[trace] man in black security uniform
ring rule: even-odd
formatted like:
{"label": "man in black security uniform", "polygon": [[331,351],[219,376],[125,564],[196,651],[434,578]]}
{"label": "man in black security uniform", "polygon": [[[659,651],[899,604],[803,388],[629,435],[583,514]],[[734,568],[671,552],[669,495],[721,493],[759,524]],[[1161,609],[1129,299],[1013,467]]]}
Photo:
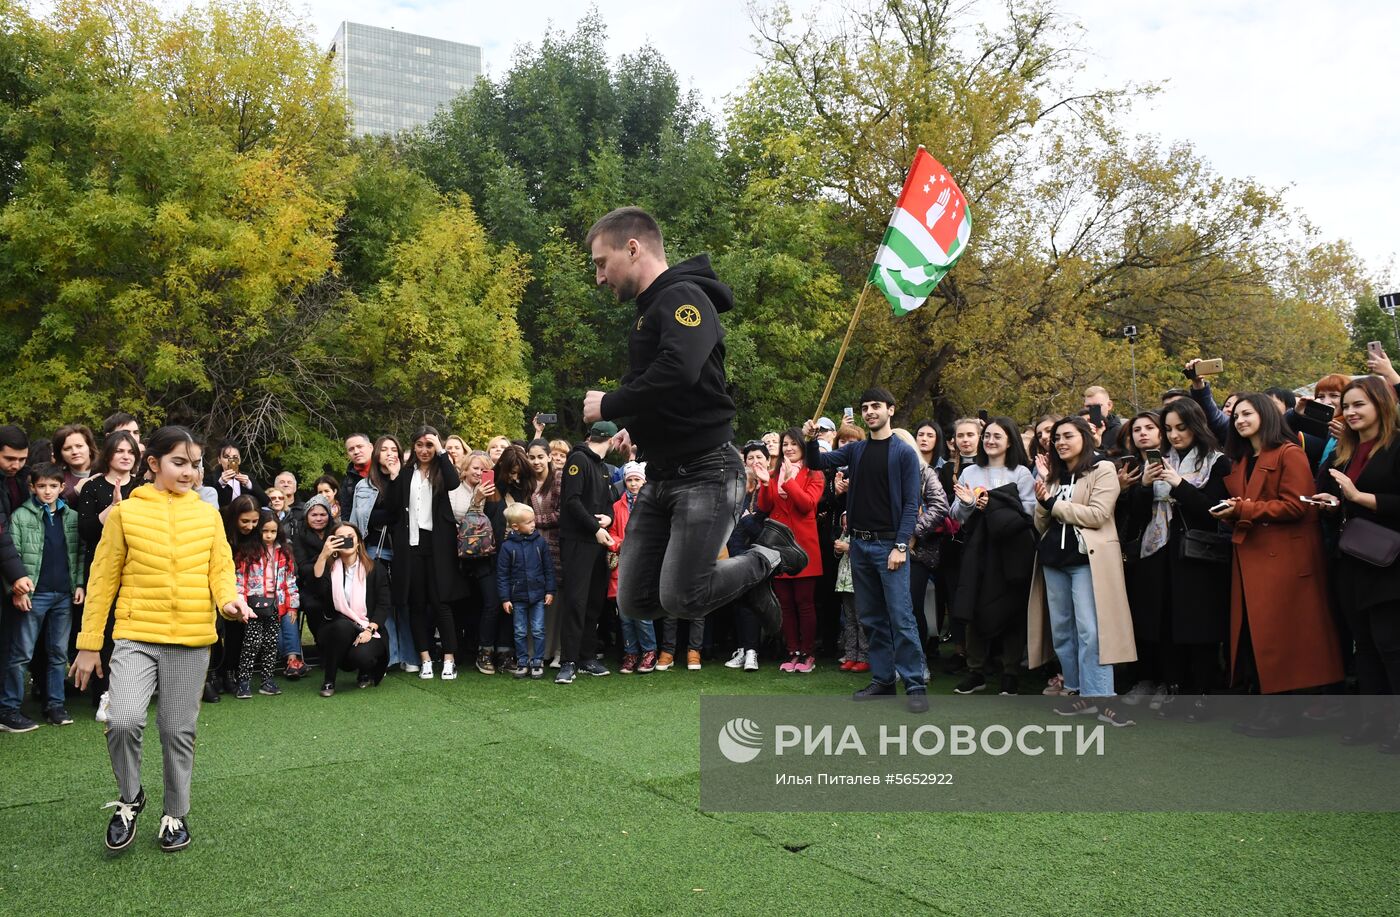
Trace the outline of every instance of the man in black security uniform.
{"label": "man in black security uniform", "polygon": [[614,423],[599,422],[593,424],[586,442],[576,445],[567,457],[562,481],[559,525],[560,541],[560,579],[562,586],[560,645],[561,666],[555,680],[558,685],[572,683],[577,673],[601,676],[610,674],[609,670],[594,658],[598,617],[606,599],[609,576],[606,551],[613,541],[607,530],[611,523],[612,495],[603,460],[618,429]]}
{"label": "man in black security uniform", "polygon": [[634,439],[647,466],[647,481],[632,510],[619,561],[618,611],[635,619],[655,619],[664,615],[694,620],[752,591],[748,604],[759,613],[766,633],[777,631],[782,615],[770,585],[773,574],[801,572],[809,560],[787,527],[769,519],[752,549],[741,556],[719,560],[740,511],[745,489],[745,470],[733,443],[735,406],[727,391],[724,333],[717,316],[733,307],[732,291],[717,279],[705,254],[668,267],[660,227],[646,211],[629,206],[608,213],[591,228],[586,239],[595,267],[597,283],[611,288],[620,301],[637,300],[629,338],[629,370],[612,392],[589,391],[584,402],[584,421],[616,420],[626,424],[615,443],[624,448]]}

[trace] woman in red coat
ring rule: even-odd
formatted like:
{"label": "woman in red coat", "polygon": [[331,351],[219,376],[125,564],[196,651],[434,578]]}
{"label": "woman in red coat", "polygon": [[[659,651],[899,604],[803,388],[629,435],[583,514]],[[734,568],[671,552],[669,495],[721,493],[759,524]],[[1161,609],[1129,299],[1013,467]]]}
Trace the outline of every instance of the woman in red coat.
{"label": "woman in red coat", "polygon": [[[1234,525],[1230,636],[1230,668],[1232,684],[1256,685],[1261,694],[1275,694],[1335,683],[1343,679],[1339,642],[1328,605],[1323,546],[1315,510],[1298,499],[1314,490],[1306,453],[1291,440],[1279,410],[1268,395],[1248,394],[1238,399],[1226,447],[1234,466],[1225,479],[1229,506],[1214,515]],[[1263,706],[1259,718],[1241,730],[1255,736],[1279,735],[1296,728],[1297,724],[1283,721],[1279,709]]]}
{"label": "woman in red coat", "polygon": [[807,567],[794,576],[778,575],[773,583],[783,614],[783,632],[789,657],[780,667],[780,671],[810,673],[815,667],[815,643],[816,621],[815,589],[823,573],[816,523],[816,509],[825,487],[824,473],[806,468],[804,440],[799,430],[792,428],[783,433],[780,440],[781,464],[775,476],[771,475],[759,490],[757,502],[759,510],[791,529],[798,543],[810,559]]}

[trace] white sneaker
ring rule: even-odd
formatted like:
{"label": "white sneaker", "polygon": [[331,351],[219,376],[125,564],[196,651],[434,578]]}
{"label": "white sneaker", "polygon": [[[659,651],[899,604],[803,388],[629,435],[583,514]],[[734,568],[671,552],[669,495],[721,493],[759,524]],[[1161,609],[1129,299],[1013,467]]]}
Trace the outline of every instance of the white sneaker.
{"label": "white sneaker", "polygon": [[561,657],[556,654],[549,663],[549,667],[553,669],[557,669],[561,667]]}
{"label": "white sneaker", "polygon": [[407,673],[418,673],[420,669],[419,665],[406,662],[402,664],[402,670]]}
{"label": "white sneaker", "polygon": [[101,694],[98,707],[95,716],[96,721],[104,723],[108,722],[109,718],[110,700],[110,692],[108,691]]}
{"label": "white sneaker", "polygon": [[444,661],[441,674],[441,680],[455,680],[457,676],[455,664],[455,661]]}
{"label": "white sneaker", "polygon": [[736,649],[732,657],[724,663],[725,667],[733,669],[738,669],[742,667],[745,659],[745,650],[741,647]]}
{"label": "white sneaker", "polygon": [[425,680],[431,680],[434,674],[433,669],[433,664],[431,658],[421,664],[421,668],[419,672],[420,679]]}
{"label": "white sneaker", "polygon": [[757,671],[759,668],[756,650],[748,650],[744,653],[743,666],[743,670],[747,672]]}

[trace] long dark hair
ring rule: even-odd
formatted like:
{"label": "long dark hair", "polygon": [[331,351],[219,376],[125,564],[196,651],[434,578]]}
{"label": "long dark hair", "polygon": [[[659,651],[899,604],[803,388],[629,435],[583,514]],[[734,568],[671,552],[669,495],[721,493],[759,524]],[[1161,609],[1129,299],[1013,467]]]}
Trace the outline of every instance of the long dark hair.
{"label": "long dark hair", "polygon": [[252,538],[239,537],[232,547],[235,564],[244,565],[259,562],[263,555],[262,530],[265,525],[270,522],[278,526],[278,535],[273,547],[282,550],[289,559],[293,555],[286,539],[286,529],[272,512],[265,510],[260,512],[258,522],[254,529]]}
{"label": "long dark hair", "polygon": [[1270,395],[1262,393],[1241,393],[1235,405],[1236,413],[1228,429],[1225,451],[1232,461],[1242,461],[1254,455],[1254,448],[1249,439],[1240,435],[1236,427],[1239,405],[1244,402],[1253,407],[1260,420],[1259,437],[1261,441],[1260,452],[1267,451],[1295,441],[1285,426],[1282,413]]}
{"label": "long dark hair", "polygon": [[[238,527],[238,518],[242,515],[250,512],[256,514],[261,518],[262,511],[251,494],[241,494],[222,509],[225,533],[229,544],[236,554],[239,550],[242,542],[248,540],[250,536],[245,536],[240,533]],[[257,531],[256,526],[253,535],[253,541],[257,540],[255,536]]]}
{"label": "long dark hair", "polygon": [[[437,493],[440,489],[441,483],[437,461],[430,461],[423,472],[433,492]],[[440,437],[438,430],[429,424],[416,429],[410,439],[410,448],[417,445],[418,441],[429,435]],[[412,457],[413,467],[422,469],[415,451]]]}
{"label": "long dark hair", "polygon": [[947,459],[945,455],[939,453],[946,452],[944,431],[932,418],[918,421],[913,430],[917,442],[918,433],[926,427],[934,431],[935,441],[930,465],[935,465],[941,460]]}
{"label": "long dark hair", "polygon": [[525,450],[514,442],[505,447],[495,465],[495,484],[497,489],[503,496],[508,494],[517,502],[528,502],[533,491],[534,473]]}
{"label": "long dark hair", "polygon": [[1121,425],[1120,442],[1120,447],[1123,454],[1135,456],[1141,463],[1145,464],[1145,457],[1135,444],[1132,433],[1133,428],[1140,419],[1147,419],[1157,428],[1159,436],[1158,451],[1163,451],[1166,446],[1163,424],[1161,417],[1155,411],[1143,411],[1136,414],[1129,420]]}
{"label": "long dark hair", "polygon": [[1046,455],[1048,461],[1049,454],[1054,450],[1049,448],[1042,450],[1038,430],[1041,425],[1047,422],[1052,424],[1063,418],[1062,414],[1053,413],[1040,416],[1032,425],[1032,436],[1028,456],[1032,466],[1041,454]]}
{"label": "long dark hair", "polygon": [[[1163,408],[1162,415],[1163,436],[1165,441],[1167,419],[1170,414],[1176,414],[1181,422],[1192,435],[1193,443],[1187,454],[1194,450],[1202,460],[1220,447],[1211,430],[1203,410],[1194,400],[1187,398],[1179,398],[1170,402]],[[1184,453],[1180,458],[1185,459]]]}
{"label": "long dark hair", "polygon": [[104,475],[109,471],[111,461],[116,452],[118,446],[123,443],[129,445],[134,457],[134,462],[130,473],[134,479],[139,478],[141,470],[142,451],[134,436],[129,432],[124,430],[111,432],[105,437],[101,451],[93,467],[93,473],[97,475]]}
{"label": "long dark hair", "polygon": [[1019,431],[1014,421],[1007,417],[999,416],[990,419],[983,427],[982,432],[978,439],[978,452],[975,460],[977,465],[983,467],[988,466],[990,459],[985,450],[983,439],[988,428],[994,425],[1001,428],[1008,438],[1008,446],[1005,455],[1006,467],[1013,468],[1030,465]]}
{"label": "long dark hair", "polygon": [[393,443],[400,456],[401,473],[402,472],[403,456],[402,446],[394,436],[386,434],[379,437],[373,444],[373,450],[369,470],[369,477],[374,488],[382,494],[386,491],[390,483],[380,465],[380,454],[382,445],[387,442]]}
{"label": "long dark hair", "polygon": [[779,448],[780,462],[784,460],[783,453],[783,447],[786,441],[790,440],[798,447],[801,454],[798,465],[805,470],[807,468],[805,440],[800,429],[796,427],[790,427],[780,433]]}
{"label": "long dark hair", "polygon": [[[1052,445],[1048,459],[1048,481],[1057,482],[1066,473],[1078,475],[1087,471],[1097,463],[1095,452],[1094,434],[1087,421],[1077,415],[1071,415],[1056,421],[1050,432]],[[1071,426],[1078,430],[1083,440],[1083,445],[1079,458],[1073,466],[1067,466],[1053,447],[1054,440],[1059,429],[1065,426]]]}
{"label": "long dark hair", "polygon": [[538,486],[546,493],[550,492],[554,484],[555,472],[552,459],[550,443],[547,439],[537,438],[530,441],[526,447],[527,455],[529,449],[538,448],[543,449],[546,455],[546,466],[545,475],[542,480],[536,479]]}

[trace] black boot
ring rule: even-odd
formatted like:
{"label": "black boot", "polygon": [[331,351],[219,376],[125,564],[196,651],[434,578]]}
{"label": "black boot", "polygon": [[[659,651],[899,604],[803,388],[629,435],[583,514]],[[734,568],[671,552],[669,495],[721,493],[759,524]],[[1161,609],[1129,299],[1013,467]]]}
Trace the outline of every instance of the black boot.
{"label": "black boot", "polygon": [[781,632],[782,610],[774,591],[771,577],[752,588],[743,598],[745,606],[759,618],[761,640]]}
{"label": "black boot", "polygon": [[787,526],[770,518],[764,521],[761,532],[755,541],[756,544],[777,551],[780,556],[780,565],[775,572],[783,575],[794,576],[803,571],[809,563],[808,554],[797,542],[793,533]]}
{"label": "black boot", "polygon": [[215,685],[213,676],[209,676],[206,680],[203,690],[203,701],[207,703],[218,703],[221,699],[220,695]]}

